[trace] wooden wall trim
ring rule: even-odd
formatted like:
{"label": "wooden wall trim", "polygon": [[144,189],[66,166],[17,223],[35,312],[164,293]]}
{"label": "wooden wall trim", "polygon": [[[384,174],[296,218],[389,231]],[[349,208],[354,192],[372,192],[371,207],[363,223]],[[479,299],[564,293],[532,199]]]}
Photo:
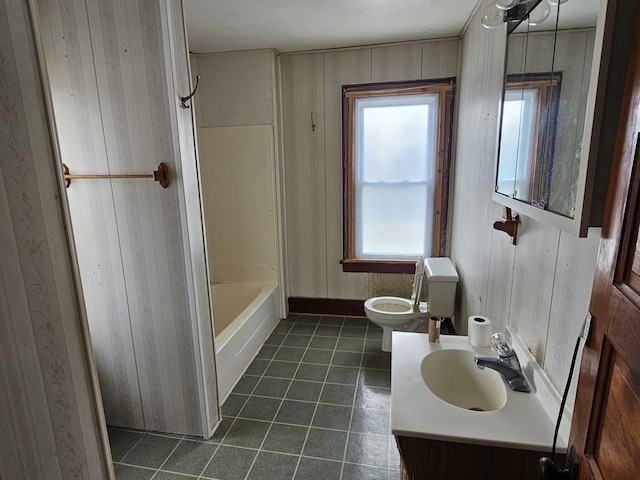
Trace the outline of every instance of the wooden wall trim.
{"label": "wooden wall trim", "polygon": [[297,297],[289,297],[288,302],[289,312],[296,314],[339,315],[348,316],[365,317],[364,306],[364,300],[343,299],[321,298]]}

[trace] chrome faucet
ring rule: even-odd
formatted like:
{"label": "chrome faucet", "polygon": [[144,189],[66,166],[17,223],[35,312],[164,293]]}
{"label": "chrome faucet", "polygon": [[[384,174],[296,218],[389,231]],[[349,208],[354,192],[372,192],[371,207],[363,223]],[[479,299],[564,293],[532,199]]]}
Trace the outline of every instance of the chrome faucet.
{"label": "chrome faucet", "polygon": [[503,333],[494,333],[491,338],[491,346],[492,350],[498,353],[498,357],[479,355],[475,355],[475,361],[477,368],[482,369],[486,367],[493,369],[503,375],[513,390],[523,392],[530,392],[530,387],[522,372],[520,363],[515,352],[506,338]]}

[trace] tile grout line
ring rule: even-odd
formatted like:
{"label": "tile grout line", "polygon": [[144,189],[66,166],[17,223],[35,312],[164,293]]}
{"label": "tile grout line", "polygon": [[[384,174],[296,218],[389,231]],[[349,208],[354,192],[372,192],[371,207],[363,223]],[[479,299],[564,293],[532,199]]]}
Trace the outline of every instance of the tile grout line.
{"label": "tile grout line", "polygon": [[[220,440],[220,446],[224,445],[233,447],[233,445],[227,445],[223,443],[229,433],[237,421],[242,410],[246,405],[251,395],[255,390],[260,380],[258,381],[251,391],[251,394],[248,395],[247,398],[242,406],[239,410],[237,414],[233,417],[233,421],[223,436]],[[275,356],[282,345],[278,345],[278,347],[274,353],[273,357],[270,358],[264,370],[260,375],[260,379],[262,379],[266,371],[272,363]],[[201,477],[209,466],[219,449],[219,446],[211,457],[204,468],[200,476]],[[247,473],[247,477],[250,471],[253,466],[253,462]],[[262,345],[261,350],[266,344],[266,343]],[[274,332],[272,331],[269,336],[271,336]],[[294,325],[297,321],[297,317],[294,323]],[[254,461],[255,463],[255,459],[258,455],[257,453]],[[256,358],[254,356],[253,362]],[[281,323],[279,321],[278,325]],[[277,326],[273,329],[277,328]],[[286,339],[286,334],[285,337]],[[242,373],[245,374],[247,373]],[[258,452],[259,454],[259,449]]]}
{"label": "tile grout line", "polygon": [[[305,437],[296,466],[293,473],[292,480],[296,477],[302,458],[304,452],[304,448],[308,439],[315,417],[322,392],[324,389],[324,382],[323,382],[316,402],[315,403],[314,411],[310,418],[309,423]],[[322,316],[320,316],[313,335],[311,337],[309,343],[301,360],[299,365],[302,364],[303,359],[310,347],[314,335],[321,323]],[[331,361],[335,352],[335,348],[337,347],[338,339],[336,340],[329,364],[327,367],[327,371],[325,374],[325,382],[329,373]],[[342,330],[342,323],[340,327]],[[344,318],[342,322],[344,324]]]}
{"label": "tile grout line", "polygon": [[131,452],[142,440],[147,434],[149,432],[144,432],[140,437],[126,453],[122,456],[120,462],[119,460],[118,465],[122,463]]}
{"label": "tile grout line", "polygon": [[[255,456],[248,468],[245,480],[249,478],[261,452],[277,455],[285,455],[292,458],[297,456],[297,461],[292,472],[293,478],[301,472],[300,468],[303,457],[338,465],[339,479],[344,477],[346,463],[371,468],[384,470],[378,465],[362,462],[363,457],[358,456],[353,462],[347,462],[347,454],[349,450],[349,441],[354,433],[360,433],[380,439],[386,439],[387,463],[386,468],[387,474],[386,478],[391,479],[393,474],[397,474],[398,469],[391,469],[391,441],[393,435],[370,432],[352,432],[355,410],[358,406],[358,394],[360,387],[364,386],[365,354],[380,355],[373,345],[373,350],[370,343],[381,341],[376,337],[371,337],[375,328],[370,322],[366,322],[364,326],[355,325],[346,323],[346,317],[322,316],[312,323],[298,323],[302,317],[298,314],[293,321],[288,321],[288,328],[277,345],[269,345],[276,348],[270,358],[261,358],[264,362],[264,368],[260,374],[250,374],[244,373],[243,376],[256,377],[257,381],[246,393],[240,392],[235,395],[247,397],[243,400],[238,398],[240,406],[236,414],[225,417],[231,423],[220,440],[208,440],[204,442],[215,446],[206,464],[199,475],[163,470],[169,460],[187,439],[184,435],[180,437],[158,433],[158,436],[165,436],[171,438],[180,438],[158,469],[128,464],[124,462],[114,462],[116,467],[121,463],[127,466],[142,468],[154,471],[152,478],[157,478],[160,472],[180,474],[193,478],[205,479],[205,473],[222,445],[255,452]],[[276,422],[277,416],[281,411],[295,381],[302,383],[320,384],[320,389],[315,402],[292,398],[288,400],[308,404],[314,404],[313,412],[307,426],[298,423]],[[342,459],[324,458],[329,455],[319,456],[304,455],[304,450],[312,428],[326,431],[341,432],[346,436]],[[296,454],[288,452],[274,450],[266,448],[266,440],[276,423],[292,427],[306,428],[306,433],[300,452]],[[248,447],[223,443],[229,436],[230,432],[239,420],[248,420],[268,424],[265,435],[262,439],[258,447]],[[280,401],[273,417],[269,421],[241,416],[241,412],[252,398],[264,398]],[[321,405],[342,408],[350,408],[349,418],[346,430],[341,429],[342,422],[338,427],[316,426],[312,425],[318,418],[319,410]],[[269,396],[269,392],[263,396],[255,393],[263,379],[276,379],[289,382],[281,398]],[[300,379],[296,380],[296,376],[302,367],[306,364],[327,367],[322,381]],[[325,392],[327,385],[334,385],[338,388],[329,391],[337,395],[336,401],[341,402],[344,387],[353,387],[353,395],[350,406],[343,403],[331,403],[321,401],[322,396]],[[296,363],[290,378],[266,376],[267,370],[280,362]],[[315,363],[303,361],[310,350],[331,351],[327,363]],[[283,352],[283,347],[303,350],[300,359],[296,361],[275,359],[279,352]],[[355,358],[344,355],[343,364],[334,364],[337,353],[355,354],[359,355],[357,366],[350,364]],[[337,327],[332,333],[330,328],[327,332],[318,332],[319,327],[323,326],[322,318],[329,318],[340,319],[339,323],[328,322],[327,327]],[[390,391],[381,381],[382,377],[377,373],[372,377],[373,385],[377,390]],[[330,338],[334,340],[332,348],[322,348],[322,342],[313,346],[313,338]],[[313,329],[309,334],[302,332],[293,332],[295,325],[312,325]],[[292,342],[296,336],[306,336],[308,340],[304,348]],[[145,432],[125,454],[123,460],[148,434],[155,435],[151,432]],[[374,372],[390,372],[389,368],[365,368]],[[374,410],[390,415],[390,409],[372,408]],[[357,344],[349,344],[349,340],[363,343],[357,351],[353,347],[358,348]],[[372,364],[382,365],[376,358],[370,358]],[[311,369],[309,378],[318,378]],[[350,379],[354,374],[355,369],[355,386]],[[320,423],[330,425],[335,422],[328,421]],[[334,371],[333,379],[330,383],[329,378]],[[288,341],[292,341],[291,345],[284,344]],[[114,431],[115,427],[111,427],[110,431]],[[375,403],[374,407],[380,406]],[[281,445],[277,444],[276,449]]]}
{"label": "tile grout line", "polygon": [[344,475],[345,467],[349,442],[351,438],[353,417],[356,406],[356,402],[360,385],[359,384],[362,373],[362,366],[368,333],[369,325],[367,324],[363,341],[362,349],[360,353],[360,364],[358,368],[358,373],[356,379],[356,386],[353,399],[352,398],[351,414],[350,416],[347,437],[344,450],[340,475],[340,480]]}
{"label": "tile grout line", "polygon": [[182,443],[184,439],[184,435],[183,435],[171,451],[167,456],[164,461],[157,469],[151,480],[155,478],[162,468],[167,462],[172,455],[177,449],[180,444],[182,444]]}
{"label": "tile grout line", "polygon": [[[277,417],[277,416],[281,409],[287,395],[293,384],[294,379],[299,369],[305,354],[308,350],[310,344],[319,324],[319,320],[314,329],[313,332],[310,336],[309,341],[295,371],[289,381],[289,385],[280,400],[280,404],[273,417],[262,441],[259,448],[257,453],[253,460],[253,461],[249,468],[245,477],[245,480],[248,480],[249,476],[254,465],[260,453],[260,452],[264,451],[262,447],[263,447]],[[271,360],[274,361],[277,354],[280,350],[284,344],[292,329],[298,324],[298,320],[300,319],[300,315],[298,315],[294,323],[289,329],[282,340],[282,341]],[[302,451],[298,456],[298,460],[295,467],[292,479],[296,475],[301,456]],[[310,427],[310,425],[307,429],[307,437]],[[264,372],[261,379],[258,383],[264,378]],[[283,451],[278,453],[284,453]],[[254,389],[255,392],[255,386]]]}
{"label": "tile grout line", "polygon": [[[328,366],[327,371],[325,374],[321,389],[315,406],[313,415],[311,417],[309,427],[308,427],[300,457],[296,466],[293,479],[294,479],[297,474],[304,450],[306,446],[317,411],[320,400],[326,384],[326,380],[328,376],[337,347],[343,327],[344,323],[344,316],[340,325],[340,330],[338,333]],[[321,315],[318,321],[318,326],[319,326],[323,317]],[[328,458],[323,460],[329,460]]]}

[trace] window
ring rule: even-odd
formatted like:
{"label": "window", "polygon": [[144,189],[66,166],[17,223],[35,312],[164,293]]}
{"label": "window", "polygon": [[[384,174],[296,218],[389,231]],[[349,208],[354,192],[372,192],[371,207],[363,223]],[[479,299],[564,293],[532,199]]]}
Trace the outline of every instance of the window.
{"label": "window", "polygon": [[453,79],[434,82],[425,81],[343,86],[344,238],[344,256],[342,261],[344,271],[411,273],[418,255],[439,256],[445,253],[448,187],[453,101]]}
{"label": "window", "polygon": [[[503,122],[504,128],[500,148],[504,159],[499,165],[498,183],[497,187],[499,192],[508,192],[515,197],[529,198],[532,187],[529,179],[534,178],[533,171],[534,160],[536,156],[537,144],[534,140],[537,136],[540,98],[540,91],[536,88],[507,88],[504,95],[503,114]],[[508,175],[502,172],[512,172]]]}

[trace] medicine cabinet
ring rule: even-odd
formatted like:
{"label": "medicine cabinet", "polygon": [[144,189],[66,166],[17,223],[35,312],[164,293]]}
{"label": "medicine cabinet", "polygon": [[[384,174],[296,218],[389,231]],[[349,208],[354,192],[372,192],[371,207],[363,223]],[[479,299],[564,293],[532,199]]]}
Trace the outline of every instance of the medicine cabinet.
{"label": "medicine cabinet", "polygon": [[[605,199],[593,197],[597,166],[604,93],[609,59],[604,32],[607,20],[612,14],[607,4],[615,0],[569,0],[565,2],[542,0],[521,18],[508,17],[505,75],[499,137],[494,200],[520,213],[578,236],[586,236],[587,228],[602,220],[590,218],[591,206]],[[608,168],[600,166],[598,180],[606,183]],[[604,192],[607,188],[600,186],[596,191]]]}

